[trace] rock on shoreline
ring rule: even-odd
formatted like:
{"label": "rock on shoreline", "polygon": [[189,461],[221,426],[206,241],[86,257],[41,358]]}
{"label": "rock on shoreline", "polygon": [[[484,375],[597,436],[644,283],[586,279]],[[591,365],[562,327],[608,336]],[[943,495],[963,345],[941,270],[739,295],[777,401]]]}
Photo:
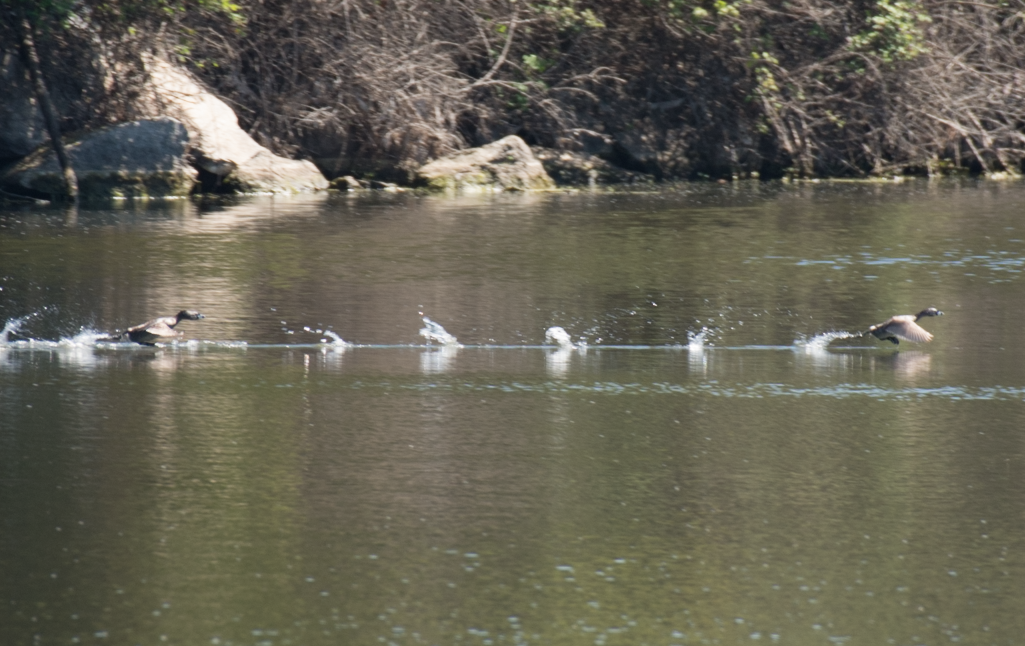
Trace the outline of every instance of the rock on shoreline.
{"label": "rock on shoreline", "polygon": [[[63,137],[80,186],[81,198],[90,200],[126,197],[176,197],[189,195],[200,181],[204,188],[227,192],[289,193],[327,189],[328,182],[312,162],[280,157],[261,145],[240,128],[234,111],[184,70],[152,56],[145,61],[148,77],[135,106],[146,118]],[[6,81],[12,91],[0,97],[0,115],[9,117],[0,127],[0,161],[11,164],[0,177],[0,186],[12,194],[53,199],[66,198],[63,178],[48,141],[40,134],[38,109],[24,81],[24,70],[6,57],[0,70],[0,80]]]}
{"label": "rock on shoreline", "polygon": [[[79,138],[66,140],[67,152],[77,176],[82,199],[101,199],[187,196],[197,182],[197,172],[186,160],[189,144],[188,134],[183,124],[171,118],[161,117],[120,124],[84,134]],[[65,197],[66,188],[61,170],[50,145],[44,145],[12,167],[0,180],[0,185],[14,193],[36,195],[59,199]]]}
{"label": "rock on shoreline", "polygon": [[554,188],[555,184],[523,140],[519,136],[511,135],[481,147],[460,151],[449,156],[432,161],[422,166],[417,172],[417,179],[419,183],[433,190],[485,191],[513,191],[542,190]]}
{"label": "rock on shoreline", "polygon": [[239,127],[236,114],[226,103],[208,91],[183,70],[159,58],[151,57],[145,61],[149,78],[142,94],[142,103],[150,113],[170,116],[182,122],[188,130],[194,165],[203,172],[209,173],[217,183],[239,192],[261,192],[284,193],[327,189],[328,182],[312,162],[281,157],[259,144]]}

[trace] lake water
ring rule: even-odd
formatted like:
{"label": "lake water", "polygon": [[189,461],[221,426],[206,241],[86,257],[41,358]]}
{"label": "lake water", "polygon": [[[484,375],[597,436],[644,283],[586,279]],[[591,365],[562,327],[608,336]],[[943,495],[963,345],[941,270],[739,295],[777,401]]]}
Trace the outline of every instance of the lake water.
{"label": "lake water", "polygon": [[[447,644],[1025,644],[1025,367],[1025,186],[1019,183],[923,182],[899,184],[702,185],[652,194],[554,194],[451,198],[385,194],[243,199],[236,203],[158,203],[72,213],[39,209],[0,211],[0,481],[0,644],[224,645]],[[208,318],[181,323],[182,341],[154,348],[96,341],[96,335],[189,307]],[[947,314],[923,321],[934,342],[896,345],[845,335],[932,304]],[[422,315],[444,327],[460,344],[426,343]],[[565,327],[577,349],[543,346],[550,326]]]}

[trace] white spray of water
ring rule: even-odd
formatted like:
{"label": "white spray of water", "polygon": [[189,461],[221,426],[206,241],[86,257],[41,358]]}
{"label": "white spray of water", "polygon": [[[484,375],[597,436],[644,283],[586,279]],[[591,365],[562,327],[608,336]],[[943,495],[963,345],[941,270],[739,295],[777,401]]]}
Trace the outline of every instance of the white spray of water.
{"label": "white spray of water", "polygon": [[441,325],[433,321],[421,313],[422,319],[425,326],[418,333],[427,340],[428,344],[435,341],[443,345],[461,347],[456,337],[447,332]]}
{"label": "white spray of water", "polygon": [[343,339],[337,334],[330,330],[326,330],[322,333],[326,336],[331,338],[331,340],[326,339],[322,339],[322,342],[326,343],[332,346],[346,347],[352,345]]}
{"label": "white spray of water", "polygon": [[831,342],[839,339],[856,338],[861,335],[843,331],[836,331],[822,333],[815,335],[809,339],[797,339],[794,343],[795,347],[805,350],[807,352],[820,352],[825,350]]}
{"label": "white spray of water", "polygon": [[710,331],[707,327],[702,327],[700,331],[694,332],[688,332],[688,351],[694,353],[700,353],[704,351],[707,338]]}
{"label": "white spray of water", "polygon": [[107,333],[85,328],[82,328],[80,332],[72,337],[68,338],[62,338],[58,341],[58,345],[62,347],[69,347],[78,348],[95,346],[100,341],[109,341],[111,336]]}
{"label": "white spray of water", "polygon": [[86,328],[82,328],[77,334],[69,337],[63,337],[56,341],[29,338],[24,340],[12,341],[10,335],[17,332],[22,324],[33,315],[9,321],[0,332],[0,347],[40,349],[78,349],[95,347],[98,342],[111,340],[107,333]]}
{"label": "white spray of water", "polygon": [[0,347],[6,346],[10,343],[9,335],[16,332],[20,327],[29,317],[28,316],[9,320],[0,332]]}
{"label": "white spray of water", "polygon": [[337,333],[330,330],[312,329],[309,327],[303,327],[304,331],[319,334],[330,338],[322,338],[320,342],[335,347],[347,347],[353,345],[343,340]]}
{"label": "white spray of water", "polygon": [[576,348],[570,336],[562,326],[552,326],[545,331],[545,344],[555,344],[559,346],[561,350],[572,350]]}

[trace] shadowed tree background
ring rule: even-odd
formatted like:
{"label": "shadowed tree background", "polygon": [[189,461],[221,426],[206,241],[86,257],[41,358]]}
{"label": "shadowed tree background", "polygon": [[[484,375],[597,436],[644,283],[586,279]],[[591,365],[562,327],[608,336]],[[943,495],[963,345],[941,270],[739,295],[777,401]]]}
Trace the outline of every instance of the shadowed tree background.
{"label": "shadowed tree background", "polygon": [[[428,158],[516,133],[533,145],[595,153],[624,167],[668,178],[759,176],[856,176],[948,172],[1019,172],[1025,152],[1025,0],[969,2],[950,0],[711,0],[517,0],[102,0],[53,0],[34,16],[45,71],[68,99],[62,115],[65,130],[131,118],[144,75],[142,55],[153,52],[187,67],[233,105],[243,125],[257,140],[281,154],[314,159],[329,176],[348,173],[402,179]],[[0,37],[5,53],[16,40],[16,32],[5,24]],[[1,0],[9,13],[17,0]]]}

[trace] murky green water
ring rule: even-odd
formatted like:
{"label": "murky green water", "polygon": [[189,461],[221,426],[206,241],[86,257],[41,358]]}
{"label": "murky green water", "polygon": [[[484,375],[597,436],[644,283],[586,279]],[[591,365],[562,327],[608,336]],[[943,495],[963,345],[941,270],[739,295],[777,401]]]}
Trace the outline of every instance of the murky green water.
{"label": "murky green water", "polygon": [[[1025,644],[1025,355],[1018,337],[1025,317],[1025,185],[914,182],[902,185],[740,185],[652,195],[554,195],[448,199],[402,196],[257,199],[218,208],[177,203],[66,215],[55,211],[0,211],[0,323],[28,316],[0,353],[0,644],[332,645],[337,644]],[[181,324],[190,342],[156,349],[91,343],[88,332],[119,328],[186,307],[200,309],[208,319]],[[915,312],[929,304],[948,314],[923,323],[937,338],[924,346],[840,338],[827,348],[808,342],[823,332],[861,330],[896,313]],[[465,347],[423,347],[421,311],[453,333]],[[548,326],[563,325],[586,351],[558,351],[539,347]],[[355,346],[327,345],[317,331],[330,329]],[[704,350],[686,344],[707,327]]]}

